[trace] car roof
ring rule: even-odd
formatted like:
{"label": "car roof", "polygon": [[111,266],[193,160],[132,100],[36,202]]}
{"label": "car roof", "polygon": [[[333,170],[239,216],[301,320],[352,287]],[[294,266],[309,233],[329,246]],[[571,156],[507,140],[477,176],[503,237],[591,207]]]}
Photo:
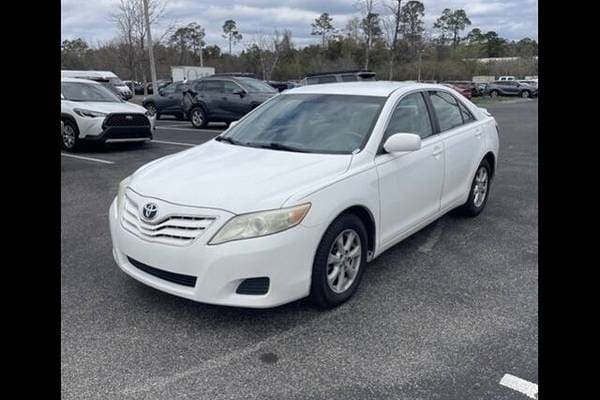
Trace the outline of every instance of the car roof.
{"label": "car roof", "polygon": [[447,87],[439,84],[431,84],[412,82],[384,81],[357,81],[355,82],[348,82],[321,84],[303,86],[285,91],[284,94],[304,93],[319,94],[363,95],[368,96],[387,97],[395,91],[402,89],[406,91],[416,89],[447,89]]}
{"label": "car roof", "polygon": [[85,83],[96,84],[100,85],[100,83],[99,82],[87,79],[75,78],[63,78],[65,77],[61,78],[61,82],[74,82]]}

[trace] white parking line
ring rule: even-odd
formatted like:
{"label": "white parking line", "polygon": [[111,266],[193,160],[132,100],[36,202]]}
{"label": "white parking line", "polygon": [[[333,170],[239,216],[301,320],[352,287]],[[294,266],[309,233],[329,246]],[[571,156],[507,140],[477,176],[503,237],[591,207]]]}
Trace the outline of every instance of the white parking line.
{"label": "white parking line", "polygon": [[538,385],[530,382],[509,374],[505,374],[501,380],[499,384],[520,392],[533,399],[538,399]]}
{"label": "white parking line", "polygon": [[219,134],[224,131],[220,130],[210,130],[206,129],[186,128],[181,128],[167,125],[165,126],[156,126],[156,129],[178,130],[185,131],[190,131],[204,133],[212,133]]}
{"label": "white parking line", "polygon": [[74,155],[72,154],[61,153],[61,156],[69,157],[79,159],[96,162],[108,164],[114,164],[114,162],[105,160],[88,157]]}
{"label": "white parking line", "polygon": [[181,146],[185,146],[190,147],[197,146],[197,144],[193,144],[177,142],[166,141],[156,140],[152,140],[151,142],[163,144],[177,145]]}

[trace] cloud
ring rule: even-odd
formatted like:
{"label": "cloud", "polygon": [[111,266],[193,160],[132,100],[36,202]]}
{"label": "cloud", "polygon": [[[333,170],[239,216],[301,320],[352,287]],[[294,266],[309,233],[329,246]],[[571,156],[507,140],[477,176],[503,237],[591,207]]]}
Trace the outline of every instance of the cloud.
{"label": "cloud", "polygon": [[[293,39],[298,47],[318,42],[318,38],[311,35],[311,23],[323,12],[327,12],[332,16],[334,26],[342,30],[347,21],[358,14],[358,8],[356,0],[266,0],[169,0],[162,24],[155,28],[157,37],[170,24],[182,25],[191,22],[196,22],[206,28],[206,43],[226,48],[228,42],[221,36],[223,22],[228,19],[234,19],[237,23],[238,28],[245,38],[238,50],[258,31],[271,32],[276,29],[288,29],[292,31]],[[430,30],[444,8],[464,8],[472,23],[471,28],[478,27],[485,31],[495,30],[500,36],[513,40],[529,37],[537,40],[537,0],[424,0],[426,29]],[[93,44],[113,39],[117,34],[116,28],[109,18],[111,12],[115,10],[120,0],[97,0],[86,2],[75,0],[62,0],[61,5],[61,31],[63,39],[72,39],[80,37]],[[382,2],[390,0],[376,0],[379,4],[380,13]]]}

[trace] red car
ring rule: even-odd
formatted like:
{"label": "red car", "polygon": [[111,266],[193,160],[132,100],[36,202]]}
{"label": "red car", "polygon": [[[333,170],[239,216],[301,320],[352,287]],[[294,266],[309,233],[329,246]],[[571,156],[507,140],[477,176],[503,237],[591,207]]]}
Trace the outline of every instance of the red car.
{"label": "red car", "polygon": [[468,99],[471,99],[472,95],[472,93],[471,89],[467,88],[463,88],[450,84],[446,83],[442,83],[442,85],[449,87],[455,90],[460,93],[465,97]]}

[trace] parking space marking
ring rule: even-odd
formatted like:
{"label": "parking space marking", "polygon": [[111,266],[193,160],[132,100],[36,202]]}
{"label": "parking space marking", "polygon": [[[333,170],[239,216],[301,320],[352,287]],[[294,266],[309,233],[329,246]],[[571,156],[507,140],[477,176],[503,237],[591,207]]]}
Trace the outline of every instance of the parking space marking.
{"label": "parking space marking", "polygon": [[218,134],[222,132],[222,130],[210,130],[206,129],[188,128],[182,128],[174,126],[164,125],[166,126],[156,126],[156,129],[178,130],[185,131],[190,131],[204,133],[213,133]]}
{"label": "parking space marking", "polygon": [[199,144],[195,144],[176,142],[167,141],[155,140],[150,141],[154,143],[166,144],[182,146],[193,147],[198,145]]}
{"label": "parking space marking", "polygon": [[85,160],[108,164],[114,164],[114,162],[100,159],[88,157],[74,155],[72,154],[61,153],[61,156],[68,157]]}
{"label": "parking space marking", "polygon": [[524,394],[530,398],[534,399],[538,399],[538,385],[530,382],[509,374],[505,374],[500,381],[500,385],[502,385]]}

